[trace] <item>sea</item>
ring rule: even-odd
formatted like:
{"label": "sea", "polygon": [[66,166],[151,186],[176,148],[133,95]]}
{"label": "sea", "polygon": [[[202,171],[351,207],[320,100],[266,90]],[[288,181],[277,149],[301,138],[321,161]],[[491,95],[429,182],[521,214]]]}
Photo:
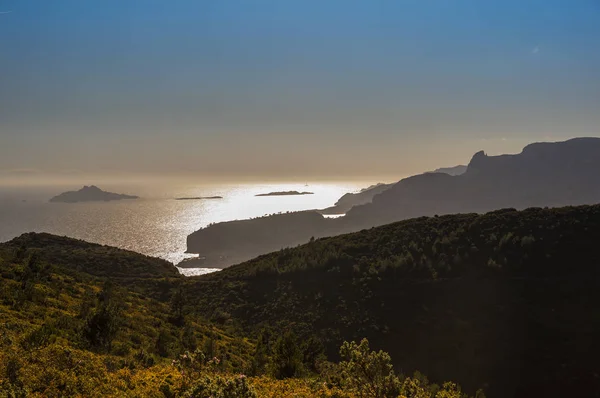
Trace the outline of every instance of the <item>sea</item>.
{"label": "sea", "polygon": [[[45,232],[85,240],[90,242],[113,246],[164,259],[176,264],[195,255],[186,253],[186,239],[189,234],[212,223],[251,218],[283,212],[325,208],[332,205],[345,193],[356,192],[373,182],[346,182],[282,183],[246,183],[150,184],[110,184],[98,185],[102,190],[140,196],[139,200],[66,204],[62,203],[49,203],[50,198],[65,191],[78,190],[82,186],[0,186],[0,242],[5,242],[27,232]],[[312,195],[286,196],[254,196],[258,194],[280,191],[314,192]],[[215,268],[180,268],[181,273],[188,276],[213,272]],[[184,197],[202,197],[222,195],[223,199],[185,200],[175,200]]]}

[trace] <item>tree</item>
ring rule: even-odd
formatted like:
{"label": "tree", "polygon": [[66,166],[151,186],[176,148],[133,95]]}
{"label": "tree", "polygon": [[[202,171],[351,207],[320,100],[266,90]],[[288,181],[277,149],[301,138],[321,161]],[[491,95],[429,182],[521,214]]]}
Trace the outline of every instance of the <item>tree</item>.
{"label": "tree", "polygon": [[340,349],[340,353],[342,360],[340,363],[340,370],[342,374],[342,382],[344,386],[356,394],[360,397],[385,398],[391,396],[397,396],[399,392],[400,382],[398,378],[394,373],[390,355],[382,351],[376,352],[370,350],[368,339],[363,339],[359,345],[354,342],[344,342]]}
{"label": "tree", "polygon": [[217,351],[217,345],[215,340],[212,335],[211,337],[210,335],[204,342],[202,351],[207,358],[212,359],[216,357],[218,355]]}
{"label": "tree", "polygon": [[22,244],[15,250],[13,259],[15,263],[21,263],[24,259],[27,252],[27,248],[25,244]]}
{"label": "tree", "polygon": [[441,390],[436,393],[435,398],[462,398],[463,394],[461,392],[460,386],[454,383],[450,382],[445,382],[443,385]]}
{"label": "tree", "polygon": [[314,336],[310,336],[309,338],[304,341],[302,345],[303,357],[303,361],[305,366],[310,370],[317,373],[317,366],[319,362],[327,359],[324,353],[325,349],[323,344],[321,340]]}
{"label": "tree", "polygon": [[197,340],[195,334],[194,328],[190,323],[186,323],[181,335],[181,344],[184,349],[194,351],[197,347]]}
{"label": "tree", "polygon": [[182,287],[180,285],[174,293],[171,298],[170,305],[170,322],[176,325],[181,326],[184,324],[185,316],[184,308],[185,304],[185,299]]}
{"label": "tree", "polygon": [[265,327],[261,332],[258,338],[255,349],[250,366],[249,373],[251,375],[261,375],[267,373],[267,366],[269,365],[270,359],[272,352],[272,342],[273,336],[271,330]]}
{"label": "tree", "polygon": [[426,383],[421,382],[420,378],[414,378],[408,377],[402,382],[400,396],[403,398],[431,398],[432,394],[428,390]]}
{"label": "tree", "polygon": [[273,350],[272,363],[272,370],[273,376],[279,379],[289,378],[299,376],[302,372],[303,355],[299,347],[298,341],[295,334],[291,331],[286,331],[276,342]]}
{"label": "tree", "polygon": [[102,347],[110,350],[113,341],[122,323],[122,312],[118,300],[114,300],[114,286],[110,280],[107,280],[98,296],[98,306],[93,313],[87,320],[83,332],[84,336],[92,347]]}
{"label": "tree", "polygon": [[104,304],[103,302],[100,306],[88,320],[85,327],[84,334],[90,344],[95,347],[103,347],[110,350],[113,341],[121,325],[121,313],[119,308],[113,304]]}
{"label": "tree", "polygon": [[171,335],[165,328],[160,330],[155,346],[157,354],[163,357],[167,357],[170,355],[173,339]]}

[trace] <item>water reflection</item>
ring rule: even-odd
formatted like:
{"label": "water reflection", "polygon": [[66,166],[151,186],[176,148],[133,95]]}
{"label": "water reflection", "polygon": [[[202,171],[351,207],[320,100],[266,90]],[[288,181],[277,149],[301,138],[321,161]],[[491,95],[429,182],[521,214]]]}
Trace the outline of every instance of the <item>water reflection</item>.
{"label": "water reflection", "polygon": [[183,268],[177,267],[180,273],[185,276],[194,276],[203,275],[221,270],[222,269],[210,268]]}

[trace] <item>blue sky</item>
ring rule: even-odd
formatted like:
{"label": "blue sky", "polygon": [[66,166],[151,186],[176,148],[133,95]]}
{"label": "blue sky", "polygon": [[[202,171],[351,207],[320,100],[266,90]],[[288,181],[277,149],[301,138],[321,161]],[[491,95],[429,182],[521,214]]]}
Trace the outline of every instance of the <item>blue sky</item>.
{"label": "blue sky", "polygon": [[483,149],[491,153],[516,152],[528,142],[600,135],[600,4],[597,0],[558,1],[422,0],[368,1],[262,1],[192,0],[164,1],[0,0],[0,170],[34,169],[57,172],[65,171],[224,175],[352,177],[386,175],[407,175],[435,167],[467,162],[474,151]]}

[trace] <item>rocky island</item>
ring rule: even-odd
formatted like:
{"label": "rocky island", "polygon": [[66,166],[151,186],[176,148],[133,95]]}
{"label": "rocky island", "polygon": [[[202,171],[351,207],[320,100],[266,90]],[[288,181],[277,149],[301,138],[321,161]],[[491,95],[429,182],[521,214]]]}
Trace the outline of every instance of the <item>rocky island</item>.
{"label": "rocky island", "polygon": [[279,192],[274,192],[259,194],[255,195],[256,197],[275,196],[286,196],[305,195],[310,195],[314,194],[313,192],[309,192],[289,191],[281,191]]}
{"label": "rocky island", "polygon": [[50,202],[55,203],[75,203],[82,202],[105,201],[125,200],[140,199],[136,196],[113,193],[104,191],[97,187],[92,185],[93,186],[85,186],[81,189],[77,191],[71,191],[65,192],[50,199]]}

